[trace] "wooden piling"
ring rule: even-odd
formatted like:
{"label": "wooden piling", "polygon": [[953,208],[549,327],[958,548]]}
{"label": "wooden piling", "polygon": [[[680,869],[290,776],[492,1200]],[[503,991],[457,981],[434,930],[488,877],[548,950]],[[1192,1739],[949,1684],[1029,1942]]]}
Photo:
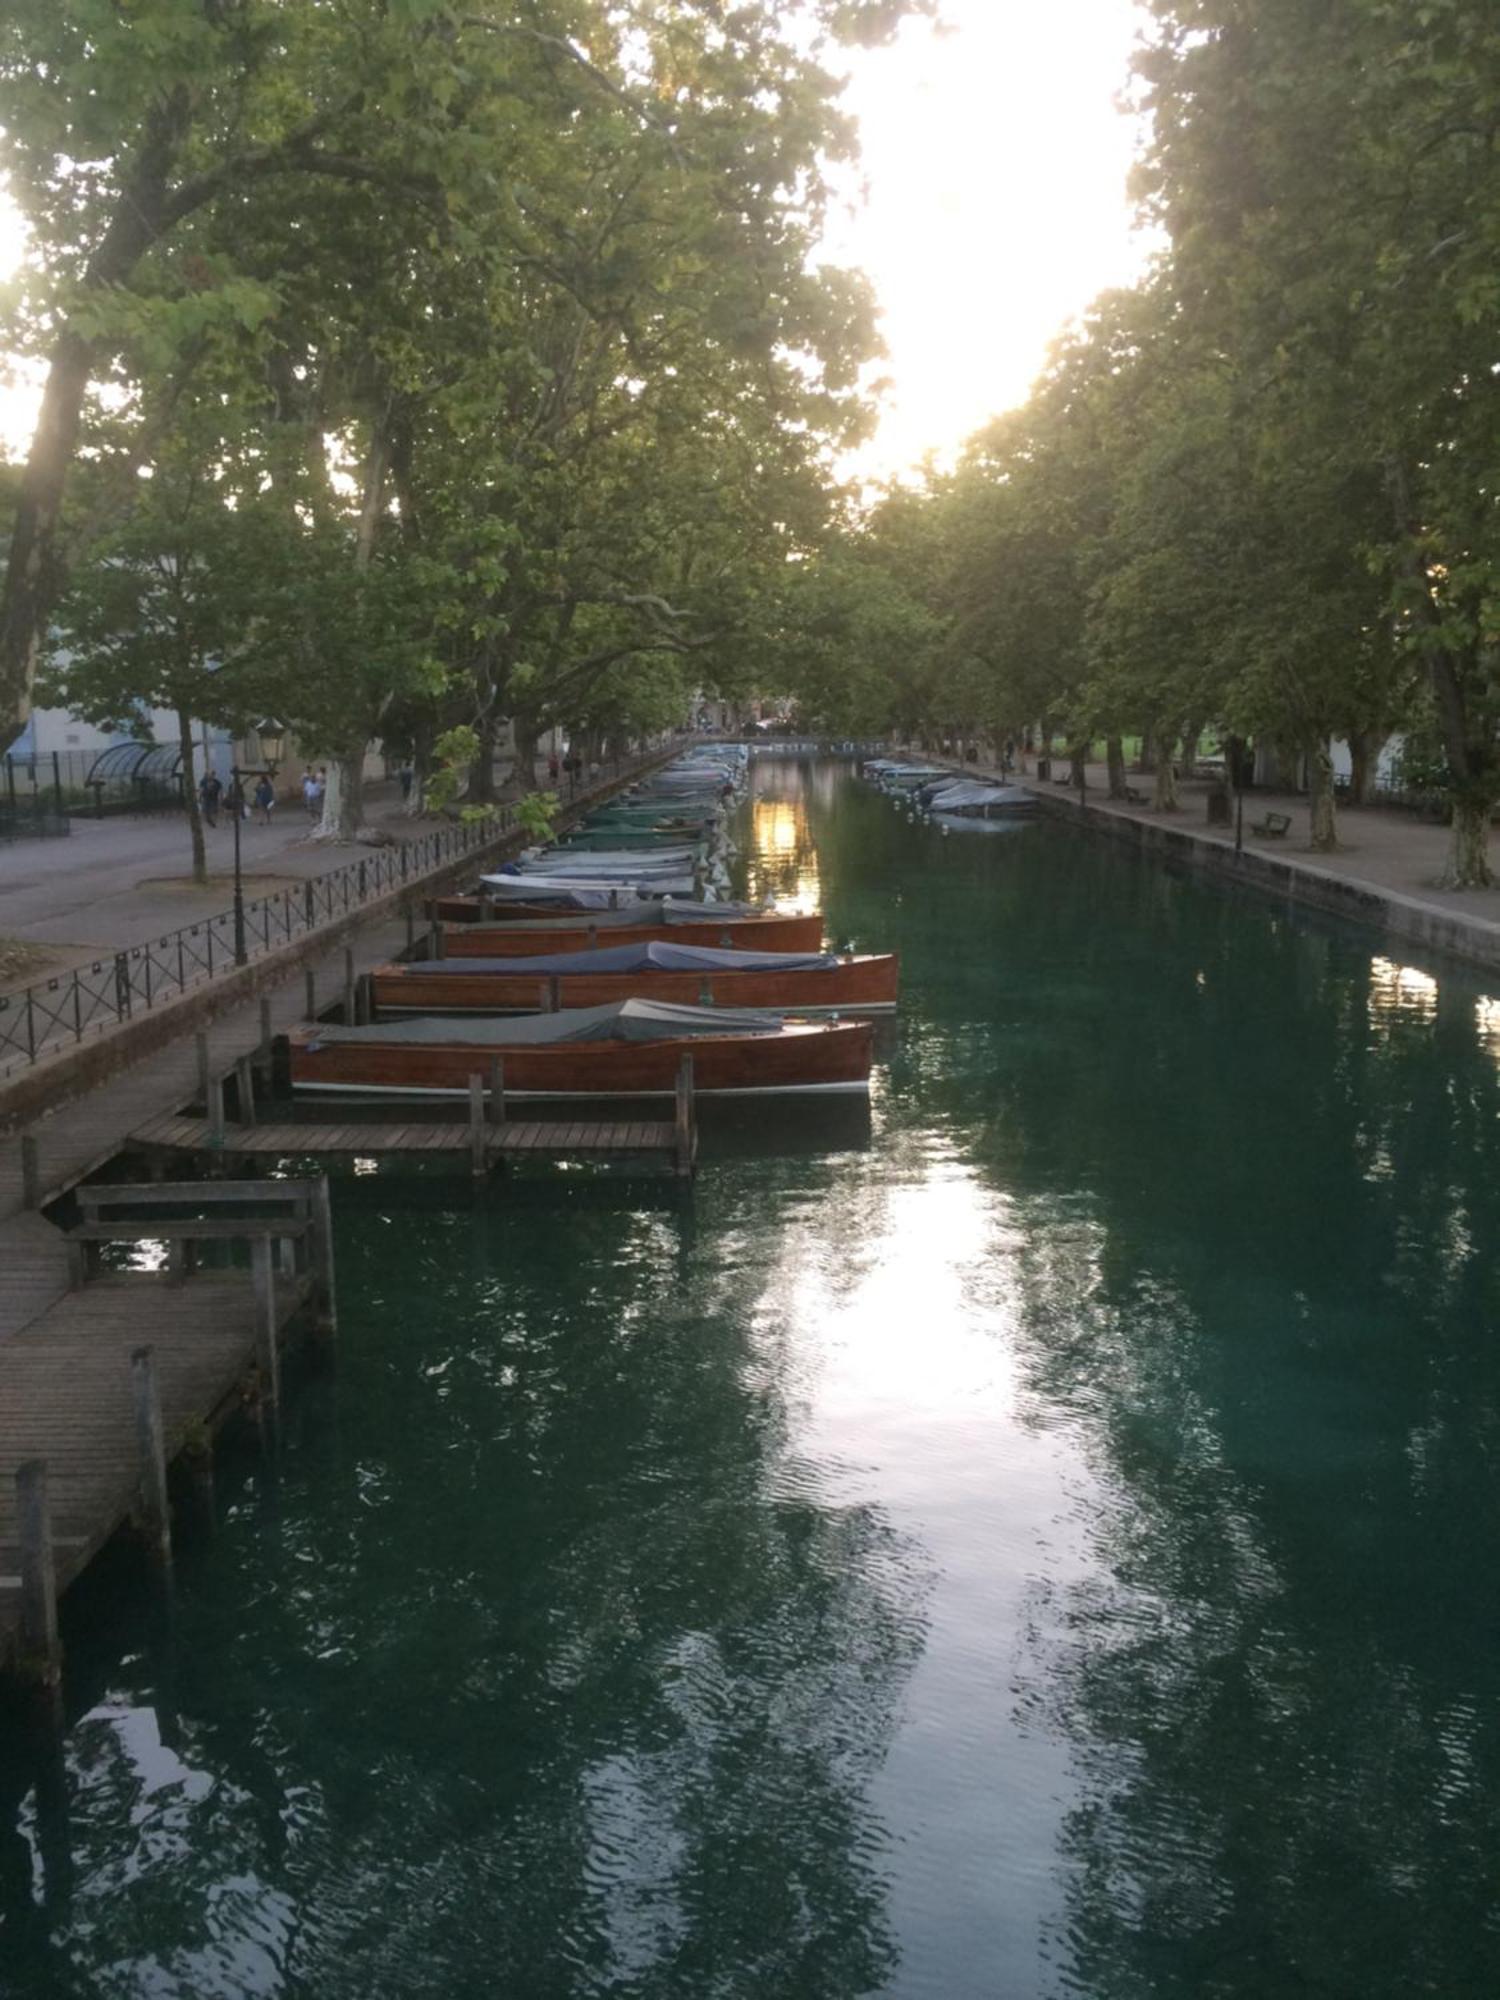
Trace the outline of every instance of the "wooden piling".
{"label": "wooden piling", "polygon": [[27,1667],[46,1687],[57,1687],[61,1678],[61,1644],[58,1625],[56,1577],[46,1459],[32,1459],[22,1464],[15,1474],[21,1582],[21,1641]]}
{"label": "wooden piling", "polygon": [[506,1115],[503,1058],[495,1057],[490,1064],[488,1109],[490,1125],[497,1130],[503,1127]]}
{"label": "wooden piling", "polygon": [[154,1352],[149,1344],[131,1351],[132,1388],[137,1449],[140,1465],[140,1511],[142,1528],[150,1555],[164,1570],[170,1568],[172,1558],[170,1508],[168,1496],[164,1434]]}
{"label": "wooden piling", "polygon": [[37,1209],[41,1203],[41,1179],[38,1141],[34,1135],[25,1132],[19,1140],[20,1150],[23,1206],[27,1211]]}
{"label": "wooden piling", "polygon": [[206,1112],[210,1145],[215,1148],[221,1148],[225,1141],[224,1087],[222,1075],[210,1068],[206,1096]]}
{"label": "wooden piling", "polygon": [[684,1176],[692,1174],[696,1147],[694,1084],[694,1060],[691,1054],[684,1054],[680,1061],[676,1083],[675,1106],[675,1161],[677,1174]]}
{"label": "wooden piling", "polygon": [[476,1071],[469,1076],[469,1118],[472,1172],[477,1176],[485,1175],[488,1164],[488,1136],[486,1127],[483,1076]]}
{"label": "wooden piling", "polygon": [[308,1022],[315,1022],[317,1018],[316,975],[313,967],[309,966],[304,970],[304,1019]]}
{"label": "wooden piling", "polygon": [[343,957],[343,1003],[342,1020],[345,1025],[353,1025],[356,1020],[356,988],[354,964],[354,955],[352,947],[346,946]]}
{"label": "wooden piling", "polygon": [[260,1369],[263,1437],[272,1434],[278,1417],[280,1398],[279,1352],[277,1329],[275,1274],[271,1238],[261,1235],[251,1241],[251,1273],[256,1305],[256,1328],[257,1356]]}
{"label": "wooden piling", "polygon": [[203,1425],[185,1444],[181,1461],[186,1470],[191,1488],[195,1513],[203,1531],[211,1537],[217,1526],[213,1442],[207,1427]]}
{"label": "wooden piling", "polygon": [[272,1004],[269,993],[260,995],[259,1006],[259,1021],[260,1037],[257,1051],[263,1061],[269,1061],[273,1039]]}
{"label": "wooden piling", "polygon": [[197,1064],[198,1086],[198,1096],[207,1113],[210,1089],[210,1052],[209,1039],[206,1032],[199,1031],[194,1036]]}
{"label": "wooden piling", "polygon": [[431,933],[431,958],[440,961],[446,958],[446,946],[444,925],[439,921],[434,921]]}
{"label": "wooden piling", "polygon": [[234,1067],[238,1105],[239,1123],[253,1127],[256,1122],[255,1091],[252,1058],[246,1054],[236,1059]]}
{"label": "wooden piling", "polygon": [[333,1234],[329,1183],[326,1175],[319,1175],[311,1185],[309,1203],[313,1231],[311,1249],[314,1276],[320,1295],[320,1328],[331,1336],[337,1333],[337,1316]]}

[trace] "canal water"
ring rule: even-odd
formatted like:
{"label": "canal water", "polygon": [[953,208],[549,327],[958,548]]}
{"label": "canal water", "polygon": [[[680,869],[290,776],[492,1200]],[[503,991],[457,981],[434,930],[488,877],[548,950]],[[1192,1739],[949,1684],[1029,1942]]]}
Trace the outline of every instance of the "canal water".
{"label": "canal water", "polygon": [[457,1176],[355,1175],[336,1190],[342,1337],[337,1370],[300,1391],[275,1480],[240,1469],[216,1544],[189,1555],[171,1621],[151,1613],[129,1564],[106,1570],[71,1620],[77,1713],[60,1771],[0,1786],[0,1993],[19,1996],[306,1996],[306,2000],[797,2000],[1489,1995],[1500,1989],[1497,1548],[1500,992],[1375,940],[1174,879],[1058,824],[952,838],[909,822],[835,764],[758,764],[747,855],[753,886],[826,908],[835,937],[903,953],[904,1005],[865,1117],[761,1107],[717,1124],[695,1193],[579,1169],[473,1194]]}

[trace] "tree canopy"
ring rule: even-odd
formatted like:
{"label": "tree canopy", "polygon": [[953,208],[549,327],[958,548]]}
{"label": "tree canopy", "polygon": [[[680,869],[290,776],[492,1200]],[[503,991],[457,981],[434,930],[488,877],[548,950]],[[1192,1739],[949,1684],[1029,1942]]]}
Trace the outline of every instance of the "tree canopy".
{"label": "tree canopy", "polygon": [[856,150],[832,61],[840,42],[880,40],[932,0],[759,0],[727,10],[676,0],[357,0],[333,10],[302,0],[142,0],[125,11],[90,0],[18,0],[0,23],[0,164],[30,226],[34,254],[4,329],[9,347],[46,365],[42,417],[16,492],[0,615],[0,740],[23,726],[38,664],[70,590],[112,562],[133,519],[149,536],[150,490],[167,465],[189,469],[222,517],[240,591],[235,666],[330,764],[329,831],[352,830],[365,742],[399,727],[418,754],[452,726],[473,727],[486,754],[499,718],[514,718],[521,742],[557,719],[621,733],[658,722],[697,686],[739,691],[750,623],[825,532],[837,507],[836,458],[872,421],[861,375],[879,347],[868,283],[815,260],[833,174]]}
{"label": "tree canopy", "polygon": [[[1062,729],[1071,742],[1140,733],[1157,751],[1159,804],[1171,804],[1171,757],[1212,724],[1224,740],[1252,736],[1306,767],[1318,844],[1335,841],[1329,738],[1350,742],[1358,784],[1376,748],[1398,729],[1453,811],[1452,882],[1487,882],[1486,829],[1500,798],[1500,521],[1497,517],[1500,179],[1500,16],[1475,0],[1436,0],[1417,9],[1377,0],[1149,0],[1131,101],[1144,126],[1135,192],[1164,247],[1136,289],[1104,296],[1059,342],[1029,401],[976,436],[953,477],[929,477],[910,501],[932,517],[925,539],[937,551],[916,591],[929,618],[921,648],[871,688],[869,651],[843,667],[873,720],[898,715],[921,686],[921,724],[948,731]],[[888,557],[880,508],[827,559],[824,595],[857,575],[860,601],[873,602],[870,566],[907,588],[911,572]],[[806,661],[804,707],[815,715],[838,668],[824,656]]]}

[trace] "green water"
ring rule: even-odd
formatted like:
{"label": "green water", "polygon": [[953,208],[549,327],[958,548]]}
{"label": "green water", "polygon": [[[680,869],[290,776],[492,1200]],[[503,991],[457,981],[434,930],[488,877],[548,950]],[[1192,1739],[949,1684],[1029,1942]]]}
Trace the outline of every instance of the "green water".
{"label": "green water", "polygon": [[1500,1216],[1500,1004],[1463,972],[1153,872],[1062,827],[945,840],[827,767],[765,767],[756,878],[823,895],[835,934],[903,952],[904,1008],[867,1120],[743,1111],[719,1134],[689,1202],[659,1183],[552,1174],[473,1198],[460,1176],[348,1179],[336,1191],[342,1338],[337,1371],[298,1392],[276,1479],[233,1469],[218,1542],[189,1555],[171,1624],[152,1616],[132,1565],[108,1567],[72,1617],[75,1709],[63,1770],[37,1789],[14,1748],[0,1792],[0,1993],[31,1996],[773,2000],[1493,1995],[1500,1987],[1497,1274]]}

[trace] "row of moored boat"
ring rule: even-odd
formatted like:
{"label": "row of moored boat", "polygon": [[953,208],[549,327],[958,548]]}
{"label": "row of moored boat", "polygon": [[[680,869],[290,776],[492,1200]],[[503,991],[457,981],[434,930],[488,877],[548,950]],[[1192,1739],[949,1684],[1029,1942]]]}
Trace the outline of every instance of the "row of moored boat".
{"label": "row of moored boat", "polygon": [[594,810],[560,843],[533,851],[436,906],[438,925],[426,954],[381,967],[370,977],[371,1022],[308,1027],[292,1038],[292,1079],[300,1091],[388,1098],[463,1095],[499,1061],[506,1096],[582,1099],[660,1096],[674,1091],[684,1055],[692,1056],[694,1090],[712,1095],[865,1091],[873,1054],[872,1016],[895,1011],[899,971],[896,956],[826,951],[822,916],[728,901],[733,816],[748,787],[748,756],[740,745],[695,749]]}
{"label": "row of moored boat", "polygon": [[945,767],[883,759],[868,759],[862,766],[864,776],[879,789],[898,800],[915,817],[926,817],[947,832],[981,830],[1035,815],[1039,807],[1035,795],[1024,788],[991,779],[972,777]]}

